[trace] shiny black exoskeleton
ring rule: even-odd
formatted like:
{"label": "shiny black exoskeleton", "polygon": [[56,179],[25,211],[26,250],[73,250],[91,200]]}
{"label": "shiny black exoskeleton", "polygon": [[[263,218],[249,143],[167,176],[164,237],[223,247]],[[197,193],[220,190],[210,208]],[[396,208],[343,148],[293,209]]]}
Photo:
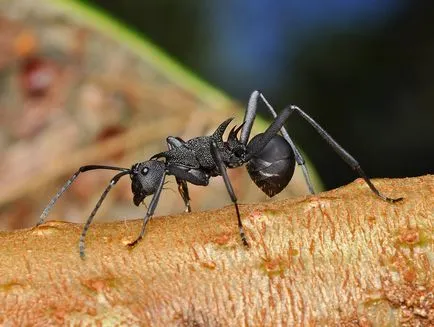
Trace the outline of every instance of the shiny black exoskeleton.
{"label": "shiny black exoskeleton", "polygon": [[[80,173],[91,170],[102,169],[121,171],[112,178],[89,217],[83,229],[79,243],[80,255],[84,258],[84,242],[87,231],[97,211],[108,193],[121,177],[129,175],[131,179],[133,202],[137,207],[148,196],[153,195],[151,202],[146,213],[140,234],[129,246],[134,246],[143,238],[147,223],[153,215],[163,188],[166,175],[171,175],[175,176],[180,194],[185,204],[187,213],[191,211],[190,200],[187,183],[204,186],[208,185],[210,177],[222,176],[236,211],[240,236],[244,245],[249,246],[244,232],[236,197],[227,174],[227,168],[235,168],[245,164],[251,178],[264,193],[271,197],[279,193],[287,186],[293,175],[296,163],[302,168],[310,193],[314,192],[304,160],[289,136],[284,125],[290,115],[295,111],[317,130],[317,131],[332,147],[366,182],[373,192],[384,200],[394,202],[401,200],[386,197],[379,192],[361,169],[357,161],[349,154],[321,127],[309,116],[296,106],[289,106],[277,115],[273,108],[259,91],[254,91],[250,98],[243,122],[238,128],[233,127],[224,141],[223,135],[233,118],[228,119],[221,124],[212,135],[198,137],[185,141],[180,138],[171,136],[167,138],[168,151],[162,152],[153,156],[147,161],[135,164],[130,168],[95,165],[83,166],[73,175],[52,199],[42,213],[38,225],[42,224],[56,201],[70,186]],[[264,133],[259,134],[248,140],[256,114],[258,99],[262,99],[268,109],[275,119]]]}

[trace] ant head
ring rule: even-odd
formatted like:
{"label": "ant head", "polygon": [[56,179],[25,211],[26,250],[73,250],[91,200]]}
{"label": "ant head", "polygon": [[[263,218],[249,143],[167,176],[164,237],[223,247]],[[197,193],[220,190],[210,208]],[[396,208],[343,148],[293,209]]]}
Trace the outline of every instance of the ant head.
{"label": "ant head", "polygon": [[133,165],[130,171],[130,175],[132,182],[131,186],[133,195],[134,195],[133,202],[137,206],[144,200],[146,196],[151,195],[155,193],[158,187],[160,181],[164,173],[165,167],[165,163],[161,161],[155,160],[151,160],[140,163],[137,163]]}

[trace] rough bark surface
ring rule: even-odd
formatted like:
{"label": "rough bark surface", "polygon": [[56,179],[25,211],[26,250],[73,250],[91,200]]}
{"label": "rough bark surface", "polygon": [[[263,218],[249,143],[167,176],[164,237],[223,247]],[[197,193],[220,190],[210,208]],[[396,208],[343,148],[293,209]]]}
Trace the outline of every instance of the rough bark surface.
{"label": "rough bark surface", "polygon": [[185,326],[334,325],[356,326],[434,325],[434,200],[434,175],[413,178],[373,181],[388,196],[405,198],[401,203],[389,204],[374,196],[362,180],[357,180],[347,186],[317,195],[253,205],[240,205],[243,221],[251,247],[246,250],[241,244],[232,205],[220,210],[166,217],[152,220],[144,240],[132,251],[124,246],[137,235],[142,221],[92,225],[87,240],[86,259],[81,261],[78,252],[78,241],[81,225],[51,221],[38,228],[0,233],[0,323],[7,326],[73,324]]}

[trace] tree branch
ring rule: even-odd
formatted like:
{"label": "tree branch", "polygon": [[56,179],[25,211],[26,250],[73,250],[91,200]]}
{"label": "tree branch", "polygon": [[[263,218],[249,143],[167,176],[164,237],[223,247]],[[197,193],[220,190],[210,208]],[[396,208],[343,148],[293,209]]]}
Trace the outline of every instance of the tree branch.
{"label": "tree branch", "polygon": [[135,249],[129,250],[125,245],[138,234],[142,221],[91,225],[87,241],[86,260],[81,260],[78,253],[78,241],[81,225],[51,221],[38,228],[0,233],[0,322],[4,325],[43,325],[83,323],[94,323],[130,325],[223,325],[289,325],[328,324],[359,325],[434,324],[434,262],[433,221],[434,175],[414,178],[373,181],[388,196],[405,198],[401,203],[390,204],[378,199],[360,179],[347,186],[317,195],[253,205],[241,205],[242,219],[252,248],[248,250],[241,246],[233,207],[229,206],[220,210],[167,217],[151,221],[144,239]]}

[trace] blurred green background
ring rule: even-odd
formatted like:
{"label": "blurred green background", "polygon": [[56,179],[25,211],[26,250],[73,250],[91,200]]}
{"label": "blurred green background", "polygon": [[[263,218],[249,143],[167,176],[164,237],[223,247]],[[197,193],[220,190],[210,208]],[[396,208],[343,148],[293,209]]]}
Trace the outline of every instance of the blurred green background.
{"label": "blurred green background", "polygon": [[[358,160],[370,177],[399,177],[420,175],[434,172],[434,3],[430,1],[382,1],[366,0],[292,1],[281,0],[193,1],[92,0],[83,2],[107,11],[150,39],[194,72],[244,104],[253,89],[261,89],[279,109],[290,103],[297,104],[313,117],[347,150]],[[347,183],[355,178],[354,174],[313,130],[300,118],[293,116],[287,125],[294,139],[312,160],[328,189]]]}

